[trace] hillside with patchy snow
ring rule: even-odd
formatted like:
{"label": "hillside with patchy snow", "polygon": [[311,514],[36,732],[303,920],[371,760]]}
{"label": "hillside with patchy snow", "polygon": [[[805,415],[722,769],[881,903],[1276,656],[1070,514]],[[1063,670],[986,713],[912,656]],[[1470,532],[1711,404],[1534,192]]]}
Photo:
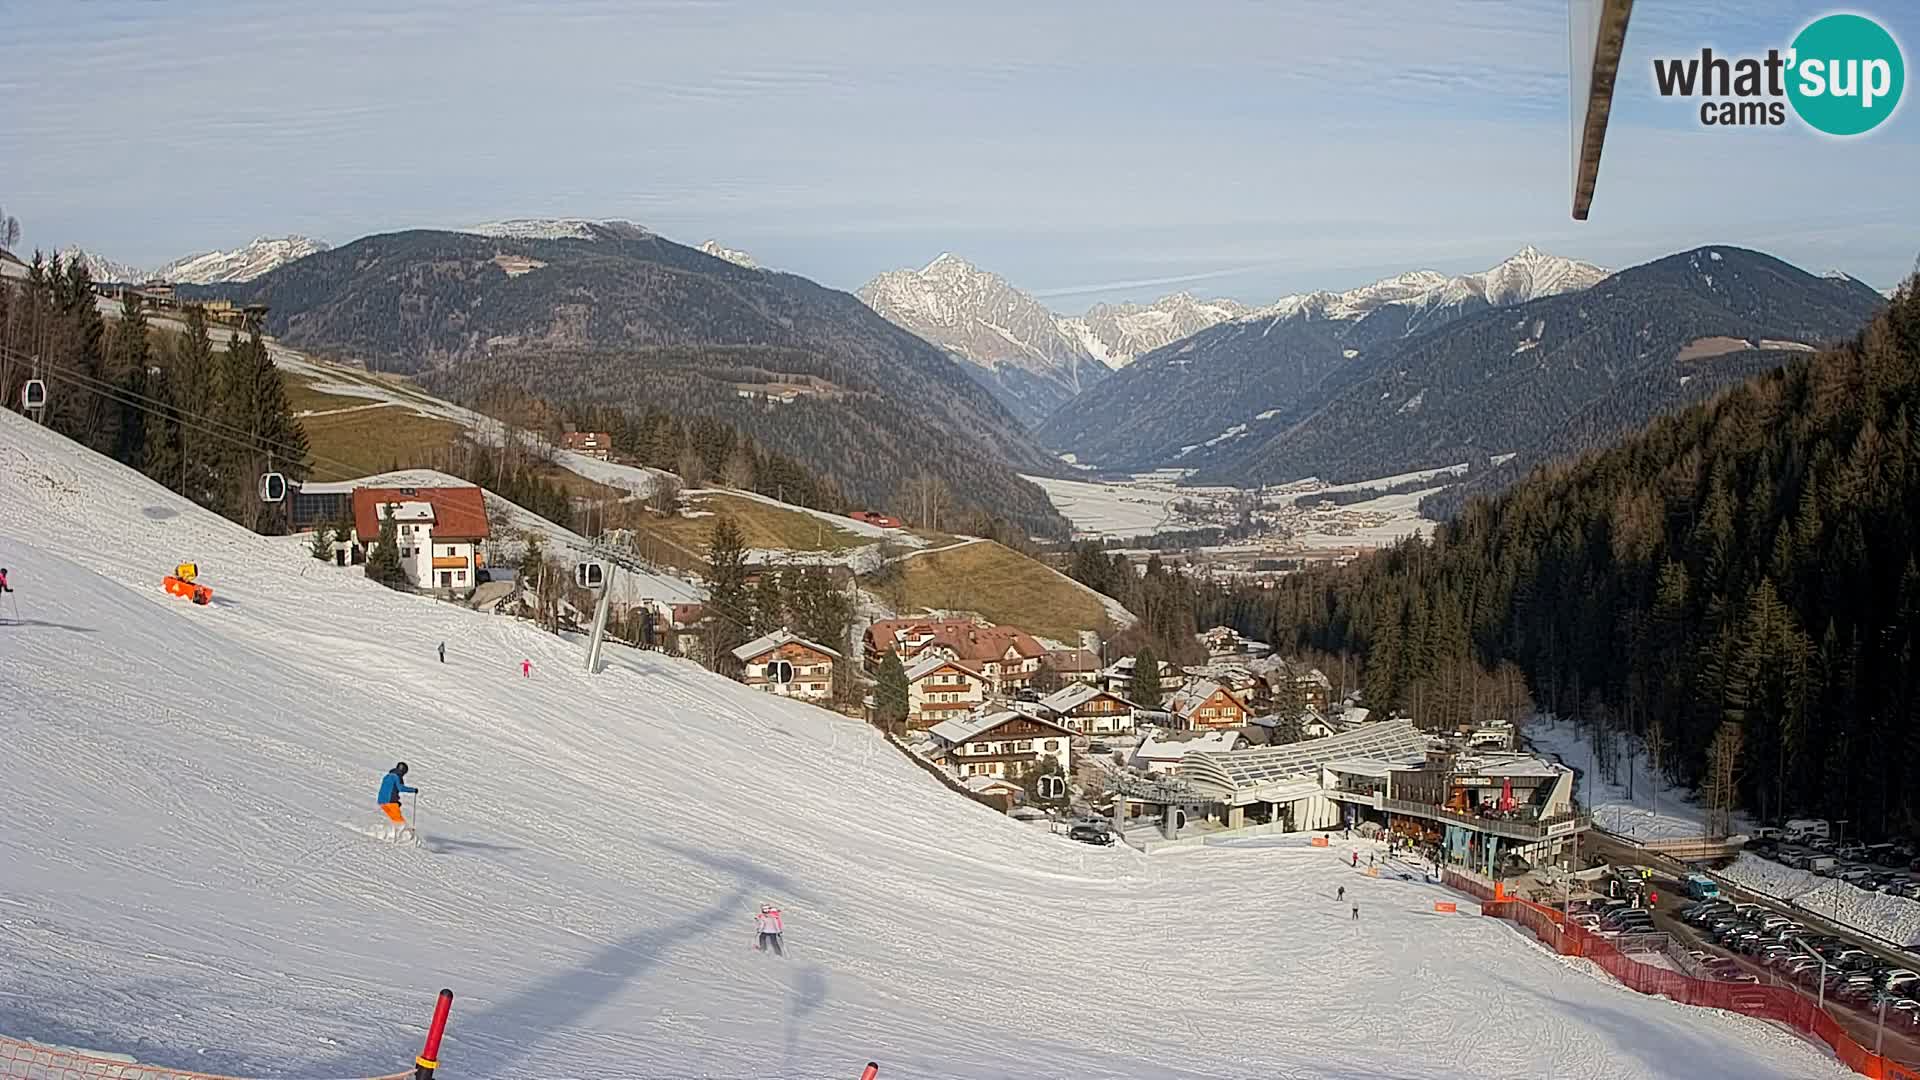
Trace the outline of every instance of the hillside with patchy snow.
{"label": "hillside with patchy snow", "polygon": [[[20,616],[0,628],[0,787],[9,797],[0,825],[0,1033],[135,1055],[149,1062],[246,1075],[332,1077],[408,1068],[436,989],[460,995],[440,1058],[446,1076],[851,1077],[871,1058],[887,1077],[1373,1077],[1556,1076],[1735,1078],[1847,1076],[1829,1057],[1763,1023],[1643,996],[1565,965],[1502,922],[1433,914],[1436,887],[1357,873],[1302,839],[1159,856],[1077,845],[954,796],[859,723],[717,679],[684,661],[611,647],[606,671],[585,674],[579,641],[380,586],[305,557],[299,538],[259,538],[7,412],[0,417],[0,538]],[[365,836],[381,772],[405,758],[425,846],[396,847]],[[197,561],[214,603],[200,608],[165,595],[158,577],[183,558]],[[752,911],[765,900],[785,907],[786,958],[752,949]],[[1251,1023],[1221,995],[1238,987],[1286,1023]],[[1357,924],[1330,897],[1338,884],[1361,906]]]}

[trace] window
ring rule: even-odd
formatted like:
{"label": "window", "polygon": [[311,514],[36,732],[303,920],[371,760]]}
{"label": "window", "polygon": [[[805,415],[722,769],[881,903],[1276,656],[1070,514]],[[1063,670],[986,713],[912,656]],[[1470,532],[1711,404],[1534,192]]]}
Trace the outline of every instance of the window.
{"label": "window", "polygon": [[1032,740],[1024,740],[1017,743],[1016,750],[1019,752],[1027,752],[1032,750]]}
{"label": "window", "polygon": [[457,583],[464,584],[466,579],[466,572],[464,570],[455,572],[455,579]]}
{"label": "window", "polygon": [[1044,749],[1048,752],[1056,752],[1058,749],[1058,740],[1047,740],[1044,744]]}

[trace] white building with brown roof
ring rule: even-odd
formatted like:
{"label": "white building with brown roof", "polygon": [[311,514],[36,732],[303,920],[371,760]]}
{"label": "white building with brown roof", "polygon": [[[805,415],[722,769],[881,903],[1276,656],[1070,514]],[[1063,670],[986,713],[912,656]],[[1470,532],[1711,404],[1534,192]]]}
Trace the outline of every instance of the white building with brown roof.
{"label": "white building with brown roof", "polygon": [[770,693],[811,701],[830,700],[833,695],[833,665],[842,655],[830,648],[799,638],[783,628],[733,649],[732,655],[743,664],[741,681],[751,687]]}
{"label": "white building with brown roof", "polygon": [[908,696],[907,725],[913,729],[930,728],[945,720],[970,713],[985,703],[990,689],[989,681],[981,674],[941,654],[922,657],[906,669]]}
{"label": "white building with brown roof", "polygon": [[1088,684],[1075,683],[1044,698],[1038,703],[1043,713],[1076,733],[1091,734],[1109,734],[1134,731],[1134,713],[1137,708],[1133,703],[1113,693]]}
{"label": "white building with brown roof", "polygon": [[481,489],[475,486],[443,487],[354,488],[350,499],[355,521],[353,542],[367,552],[376,546],[384,518],[393,518],[399,561],[408,582],[417,588],[456,591],[470,590],[478,584],[477,573],[485,564],[484,545],[491,531]]}
{"label": "white building with brown roof", "polygon": [[1056,760],[1063,775],[1070,775],[1072,732],[1056,723],[1023,713],[1004,711],[947,720],[928,730],[947,764],[962,778],[981,776],[1018,780],[1037,768],[1043,756]]}

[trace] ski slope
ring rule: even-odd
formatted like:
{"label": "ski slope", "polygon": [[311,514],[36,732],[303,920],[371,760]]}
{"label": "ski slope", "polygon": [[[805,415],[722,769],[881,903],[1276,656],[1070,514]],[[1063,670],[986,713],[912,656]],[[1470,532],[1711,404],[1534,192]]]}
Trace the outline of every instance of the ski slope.
{"label": "ski slope", "polygon": [[[1645,997],[1567,966],[1500,921],[1430,912],[1442,889],[1358,875],[1300,838],[1162,854],[1085,847],[987,811],[940,787],[863,725],[718,680],[683,661],[611,647],[607,671],[586,676],[578,641],[378,586],[305,557],[300,539],[255,537],[20,419],[0,412],[0,564],[10,568],[23,621],[0,628],[0,1034],[132,1054],[153,1063],[248,1075],[321,1079],[406,1067],[439,986],[460,995],[440,1062],[447,1077],[851,1077],[871,1057],[887,1077],[1838,1077],[1851,1075],[1823,1054],[1763,1023]],[[425,850],[380,844],[344,826],[370,823],[379,775],[403,757],[420,788]],[[752,951],[752,911],[762,899],[783,904],[789,949],[784,961]],[[158,578],[180,559],[196,559],[216,599],[204,609],[165,596]],[[1330,896],[1343,883],[1363,911],[1358,925]]]}

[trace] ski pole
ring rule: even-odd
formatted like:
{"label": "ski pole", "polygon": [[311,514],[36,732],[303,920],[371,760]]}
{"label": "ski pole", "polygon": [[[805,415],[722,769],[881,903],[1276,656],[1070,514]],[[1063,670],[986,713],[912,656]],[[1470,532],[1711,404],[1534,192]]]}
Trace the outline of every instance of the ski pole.
{"label": "ski pole", "polygon": [[423,812],[424,798],[422,793],[415,791],[416,798],[414,828],[416,842],[421,839],[420,825],[423,818]]}

